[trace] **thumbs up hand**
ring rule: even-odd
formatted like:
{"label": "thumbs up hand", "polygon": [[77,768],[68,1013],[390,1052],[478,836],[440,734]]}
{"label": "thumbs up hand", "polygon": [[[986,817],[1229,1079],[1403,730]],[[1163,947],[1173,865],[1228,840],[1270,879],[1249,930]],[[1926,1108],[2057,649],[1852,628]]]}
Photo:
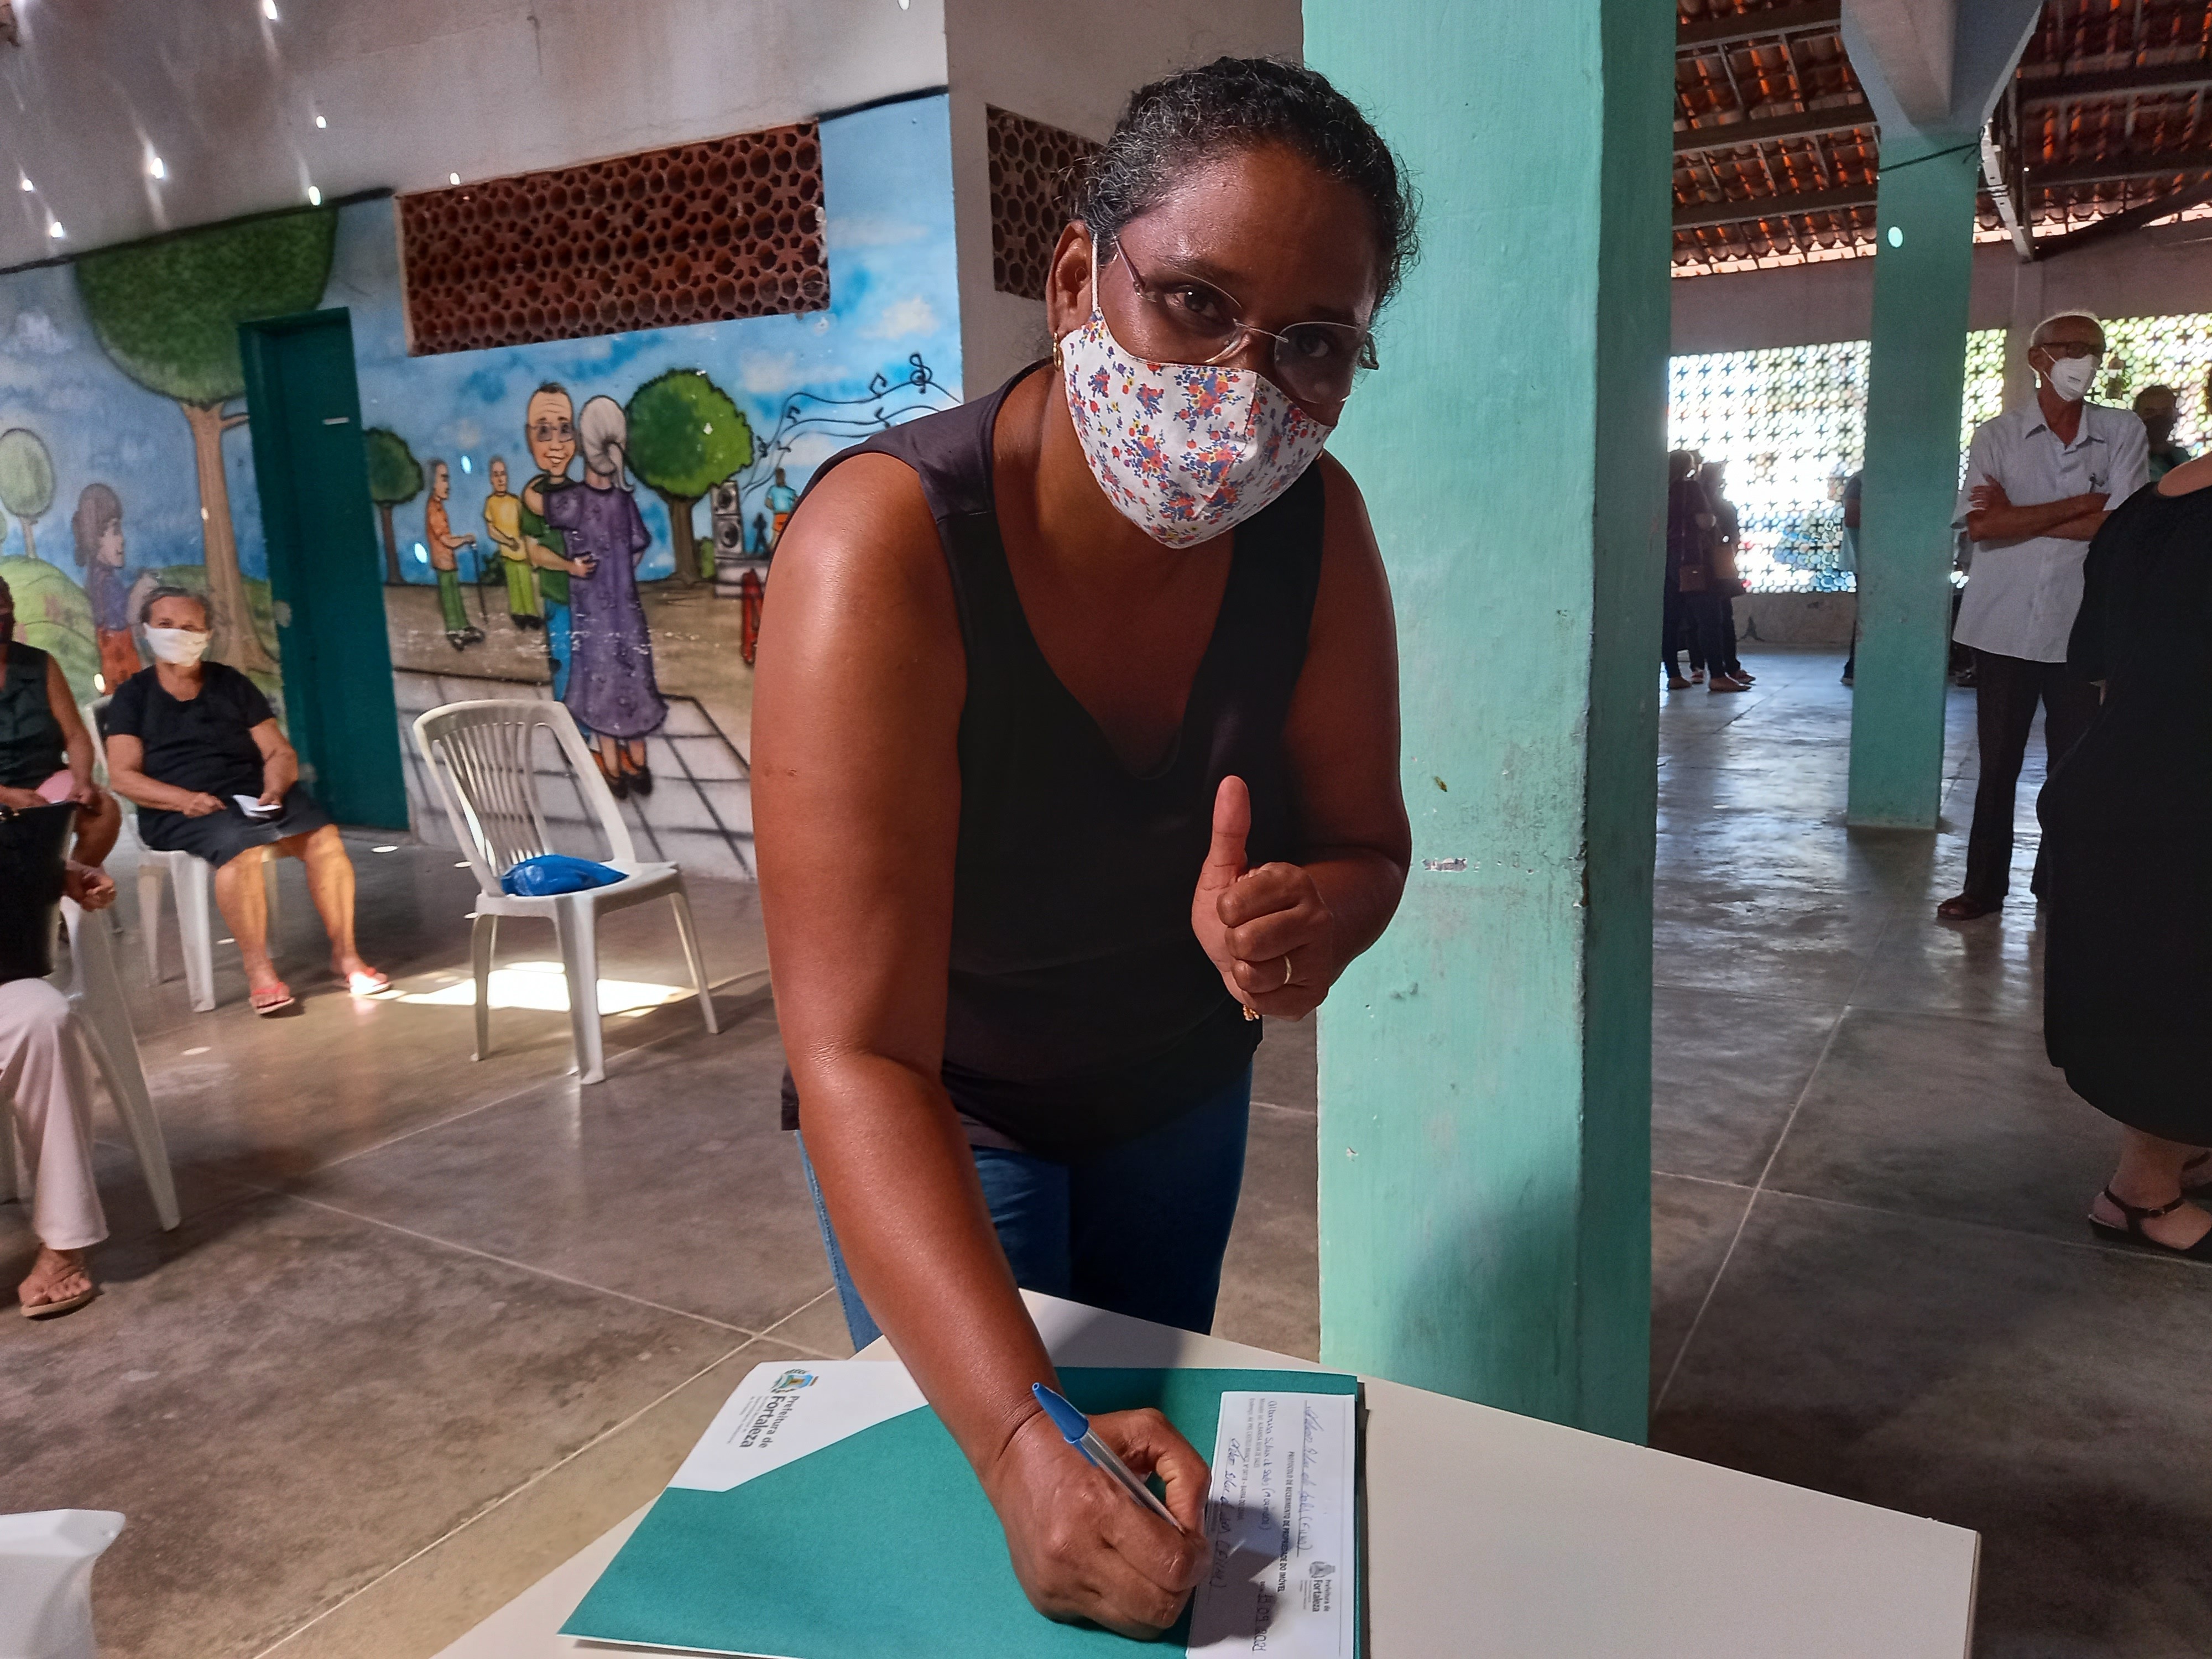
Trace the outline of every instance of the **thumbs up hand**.
{"label": "thumbs up hand", "polygon": [[1215,800],[1211,843],[1198,877],[1192,905],[1192,929],[1233,997],[1258,1013],[1298,1018],[1318,1005],[1343,965],[1335,957],[1334,916],[1310,874],[1300,866],[1274,862],[1248,870],[1245,848],[1251,820],[1250,798],[1244,781],[1234,775],[1223,779]]}

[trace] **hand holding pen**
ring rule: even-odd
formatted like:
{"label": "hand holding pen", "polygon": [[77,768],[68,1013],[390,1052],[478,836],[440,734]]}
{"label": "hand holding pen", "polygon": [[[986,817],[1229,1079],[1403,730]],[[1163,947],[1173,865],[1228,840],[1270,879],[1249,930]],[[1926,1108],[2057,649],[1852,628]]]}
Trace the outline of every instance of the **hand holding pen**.
{"label": "hand holding pen", "polygon": [[1004,1525],[1012,1565],[1029,1599],[1044,1614],[1061,1620],[1084,1619],[1133,1639],[1152,1639],[1176,1621],[1211,1560],[1200,1534],[1209,1476],[1205,1460],[1157,1410],[1102,1413],[1085,1426],[1134,1476],[1156,1474],[1165,1486],[1165,1521],[1074,1445],[1043,1410],[1026,1419],[982,1474],[985,1488]]}

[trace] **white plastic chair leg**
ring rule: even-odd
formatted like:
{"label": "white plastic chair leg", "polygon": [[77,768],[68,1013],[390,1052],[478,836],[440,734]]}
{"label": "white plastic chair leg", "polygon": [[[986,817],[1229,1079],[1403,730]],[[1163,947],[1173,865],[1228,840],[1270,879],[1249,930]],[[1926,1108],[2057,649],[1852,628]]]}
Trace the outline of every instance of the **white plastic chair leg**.
{"label": "white plastic chair leg", "polygon": [[74,902],[64,902],[64,911],[69,927],[76,986],[71,998],[88,1054],[105,1082],[118,1116],[129,1137],[163,1230],[173,1230],[179,1224],[180,1214],[166,1146],[147,1086],[122,985],[115,967],[111,939],[97,916],[90,918]]}
{"label": "white plastic chair leg", "polygon": [[672,895],[679,938],[690,971],[707,1033],[718,1034],[717,1018],[709,990],[705,965],[686,891],[679,885]]}
{"label": "white plastic chair leg", "polygon": [[143,857],[137,873],[138,904],[149,985],[161,983],[160,945],[161,920],[164,860],[150,851]]}
{"label": "white plastic chair leg", "polygon": [[210,1012],[216,1006],[213,985],[212,867],[201,859],[189,858],[176,861],[173,873],[190,1005],[195,1012]]}
{"label": "white plastic chair leg", "polygon": [[489,1030],[489,981],[495,955],[498,915],[481,912],[475,916],[471,932],[471,951],[474,996],[476,1045],[472,1059],[481,1061],[490,1053]]}
{"label": "white plastic chair leg", "polygon": [[586,893],[563,896],[556,910],[556,930],[562,957],[571,1019],[576,1071],[580,1083],[589,1085],[605,1080],[603,1036],[597,988],[596,909]]}

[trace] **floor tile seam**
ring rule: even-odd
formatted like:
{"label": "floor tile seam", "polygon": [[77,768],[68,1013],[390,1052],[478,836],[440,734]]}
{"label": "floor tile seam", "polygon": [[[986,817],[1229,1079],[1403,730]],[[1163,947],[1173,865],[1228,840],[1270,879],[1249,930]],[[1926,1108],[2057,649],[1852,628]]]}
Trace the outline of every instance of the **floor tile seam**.
{"label": "floor tile seam", "polygon": [[[1662,979],[1654,975],[1654,989],[1697,993],[1701,997],[1726,997],[1808,1011],[1821,1005],[1808,1003],[1806,999],[1771,995],[1766,994],[1731,988],[1717,988],[1704,983]],[[1833,1005],[1838,1017],[1849,1005],[1839,1000]]]}
{"label": "floor tile seam", "polygon": [[1756,1189],[1741,1182],[1726,1180],[1665,1170],[1654,1166],[1651,1172],[1654,1176],[1714,1186],[1734,1191],[1749,1193]]}
{"label": "floor tile seam", "polygon": [[811,1357],[829,1361],[851,1357],[826,1352],[775,1334],[793,1320],[825,1300],[837,1296],[836,1287],[833,1285],[811,1297],[766,1327],[761,1333],[762,1339],[775,1341]]}
{"label": "floor tile seam", "polygon": [[1255,1098],[1249,1103],[1251,1107],[1305,1118],[1317,1118],[1317,1107],[1307,1108],[1294,1106]]}
{"label": "floor tile seam", "polygon": [[2072,1239],[1996,1223],[1915,1209],[1896,1209],[1820,1194],[1799,1192],[1784,1186],[1763,1189],[1765,1196],[1844,1209],[1889,1218],[1905,1218],[2080,1252],[2084,1251],[2149,1265],[2177,1265],[2198,1270],[2212,1270],[2212,1263],[2193,1261],[2183,1255],[2164,1256],[2127,1245],[2106,1243],[2096,1238]]}
{"label": "floor tile seam", "polygon": [[[368,1154],[388,1149],[421,1133],[453,1126],[482,1112],[509,1103],[536,1090],[555,1085],[570,1074],[564,1073],[561,1079],[539,1079],[448,1116],[423,1123],[313,1167],[307,1175],[319,1176]],[[685,1037],[708,1034],[688,1026],[614,1051],[606,1057],[609,1074],[633,1056],[646,1054]],[[725,984],[759,973],[765,982],[765,969],[734,976]],[[750,1016],[750,1003],[739,1006],[738,1018]],[[733,1028],[736,1019],[724,1025],[723,1030]],[[721,987],[709,986],[710,995]],[[578,1084],[579,1088],[594,1086]]]}
{"label": "floor tile seam", "polygon": [[650,1309],[752,1340],[764,1334],[762,1331],[678,1308],[425,1231],[299,1193],[268,1188],[268,1196],[309,1206],[423,1243],[499,1264],[548,1280]]}
{"label": "floor tile seam", "polygon": [[1761,1193],[1755,1188],[1749,1190],[1743,1209],[1720,1261],[1709,1280],[1688,1327],[1684,1333],[1650,1410],[1652,1418],[1658,1416],[1678,1376],[1693,1340],[1717,1293],[1721,1279],[1735,1252]]}
{"label": "floor tile seam", "polygon": [[[1849,994],[1832,1023],[1820,1053],[1799,1091],[1752,1188],[1729,1243],[1708,1284],[1650,1408],[1654,1416],[1662,1408],[1737,1249],[1781,1150],[1838,1038],[1850,1007]],[[1891,919],[1886,915],[1875,940],[1876,951],[1890,930]],[[1853,994],[1863,981],[1868,968],[1863,965],[1850,988]]]}
{"label": "floor tile seam", "polygon": [[603,1443],[630,1427],[682,1391],[750,1346],[758,1338],[750,1337],[725,1352],[638,1409],[502,1493],[487,1501],[473,1512],[260,1650],[255,1659],[261,1659],[336,1613],[401,1571],[497,1510]]}

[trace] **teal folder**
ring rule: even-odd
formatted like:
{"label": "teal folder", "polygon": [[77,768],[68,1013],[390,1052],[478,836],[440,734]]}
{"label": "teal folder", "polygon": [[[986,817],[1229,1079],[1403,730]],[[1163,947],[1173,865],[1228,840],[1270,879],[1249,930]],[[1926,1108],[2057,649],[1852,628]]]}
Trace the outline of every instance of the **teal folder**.
{"label": "teal folder", "polygon": [[[1000,1527],[963,1455],[933,1411],[923,1407],[884,1420],[722,1492],[672,1487],[664,1492],[562,1628],[564,1635],[600,1642],[774,1659],[931,1659],[931,1656],[1088,1659],[1184,1652],[1189,1614],[1158,1644],[1139,1645],[1097,1628],[1059,1624],[1043,1618],[1027,1601],[1010,1565]],[[1066,1368],[1062,1392],[1088,1414],[1151,1406],[1162,1411],[1202,1454],[1212,1455],[1224,1391],[1358,1395],[1358,1378],[1337,1373],[1239,1370]],[[1364,1569],[1354,1558],[1354,1627],[1364,1655]]]}

